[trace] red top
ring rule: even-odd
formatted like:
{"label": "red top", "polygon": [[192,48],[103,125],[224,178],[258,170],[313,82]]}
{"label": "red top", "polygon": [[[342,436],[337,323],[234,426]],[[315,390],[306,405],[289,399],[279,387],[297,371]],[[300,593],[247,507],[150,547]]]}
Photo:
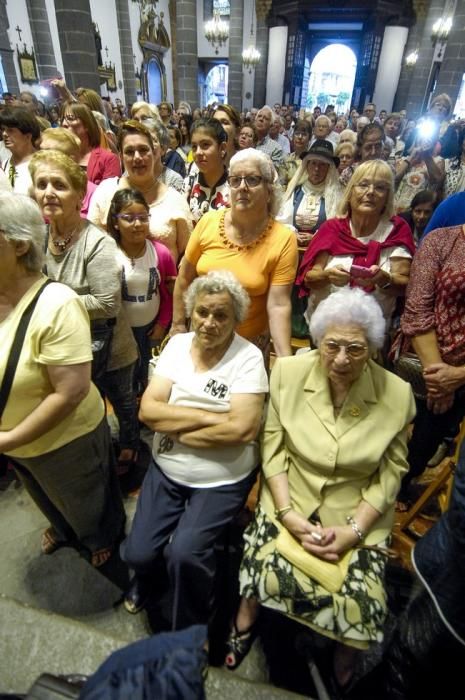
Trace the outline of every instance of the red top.
{"label": "red top", "polygon": [[457,366],[465,364],[465,235],[461,225],[434,230],[423,240],[413,259],[409,284],[407,288],[405,309],[401,322],[401,327],[405,336],[409,337],[424,334],[434,328],[442,360],[450,365]]}
{"label": "red top", "polygon": [[97,147],[92,150],[87,166],[87,179],[97,185],[103,180],[108,178],[121,176],[121,166],[119,157],[109,150],[99,147]]}
{"label": "red top", "polygon": [[[320,252],[327,252],[330,256],[343,255],[353,255],[353,263],[367,268],[378,263],[382,249],[404,246],[413,257],[415,250],[415,246],[412,233],[406,221],[397,216],[393,216],[389,221],[393,224],[392,230],[383,242],[373,240],[365,243],[352,235],[350,227],[350,217],[328,219],[319,229],[307,248],[300,266],[296,280],[296,284],[300,287],[299,296],[308,295],[309,291],[304,285],[305,274],[312,268],[316,258]],[[355,285],[357,281],[353,280],[351,286]]]}

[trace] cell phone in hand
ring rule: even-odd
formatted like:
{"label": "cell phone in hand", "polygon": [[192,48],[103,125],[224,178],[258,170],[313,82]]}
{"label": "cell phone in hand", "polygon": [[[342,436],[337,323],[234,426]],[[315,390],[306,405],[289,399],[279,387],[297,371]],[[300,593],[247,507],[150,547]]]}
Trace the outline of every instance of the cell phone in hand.
{"label": "cell phone in hand", "polygon": [[374,276],[376,272],[369,268],[353,264],[350,269],[350,276],[354,277],[365,278],[370,278]]}

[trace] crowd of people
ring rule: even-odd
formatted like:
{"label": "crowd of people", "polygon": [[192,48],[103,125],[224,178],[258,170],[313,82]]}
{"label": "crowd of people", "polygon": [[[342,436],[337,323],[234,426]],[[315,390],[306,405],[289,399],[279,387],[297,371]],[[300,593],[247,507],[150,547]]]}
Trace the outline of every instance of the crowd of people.
{"label": "crowd of people", "polygon": [[[368,102],[362,113],[337,114],[332,105],[307,111],[277,104],[240,113],[227,103],[200,110],[187,104],[111,103],[85,87],[72,94],[61,79],[53,85],[61,100],[47,108],[29,92],[0,106],[0,375],[0,450],[50,524],[41,537],[43,554],[72,545],[96,568],[119,556],[134,574],[123,601],[133,615],[144,608],[163,569],[171,586],[171,625],[174,630],[210,621],[215,608],[216,544],[242,509],[258,478],[260,493],[253,520],[244,532],[244,552],[239,574],[241,598],[226,644],[225,666],[236,669],[253,645],[261,606],[275,609],[334,642],[333,673],[338,688],[350,685],[359,654],[383,640],[387,606],[384,578],[394,513],[409,508],[415,482],[443,444],[455,437],[465,414],[465,190],[464,121],[453,120],[451,98],[443,94],[432,99],[427,113],[414,123],[404,111],[387,113]],[[153,431],[152,459],[142,485],[132,526],[127,531],[120,486],[139,461],[141,423]],[[112,443],[104,412],[111,405],[120,433]],[[295,327],[308,342],[304,352],[293,357]],[[162,348],[149,382],[148,370],[153,347]]]}

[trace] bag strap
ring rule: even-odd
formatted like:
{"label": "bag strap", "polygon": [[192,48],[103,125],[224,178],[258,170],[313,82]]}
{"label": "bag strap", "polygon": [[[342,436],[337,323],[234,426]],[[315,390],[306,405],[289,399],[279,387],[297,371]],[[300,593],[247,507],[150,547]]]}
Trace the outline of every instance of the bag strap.
{"label": "bag strap", "polygon": [[48,279],[40,288],[24,311],[19,322],[11,348],[9,353],[5,370],[0,387],[0,418],[8,400],[25,337],[27,328],[39,298],[45,287],[53,281]]}

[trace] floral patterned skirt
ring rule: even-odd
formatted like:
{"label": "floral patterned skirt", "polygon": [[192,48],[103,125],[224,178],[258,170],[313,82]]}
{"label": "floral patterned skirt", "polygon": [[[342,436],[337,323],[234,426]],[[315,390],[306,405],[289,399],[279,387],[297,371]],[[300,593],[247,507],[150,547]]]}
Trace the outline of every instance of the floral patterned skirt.
{"label": "floral patterned skirt", "polygon": [[[310,627],[319,633],[359,649],[367,649],[370,643],[382,641],[384,624],[387,609],[384,585],[386,555],[373,549],[356,548],[351,558],[347,575],[340,590],[336,593],[330,593],[319,583],[292,565],[276,551],[275,543],[279,530],[258,505],[255,515],[255,519],[244,532],[244,551],[240,572],[241,596],[258,598],[262,605],[278,611]],[[382,548],[387,543],[379,543]]]}

